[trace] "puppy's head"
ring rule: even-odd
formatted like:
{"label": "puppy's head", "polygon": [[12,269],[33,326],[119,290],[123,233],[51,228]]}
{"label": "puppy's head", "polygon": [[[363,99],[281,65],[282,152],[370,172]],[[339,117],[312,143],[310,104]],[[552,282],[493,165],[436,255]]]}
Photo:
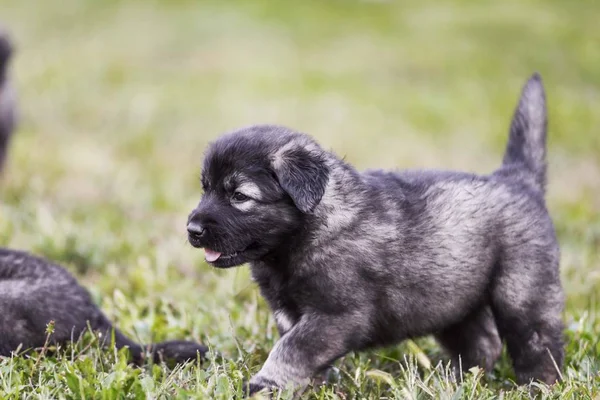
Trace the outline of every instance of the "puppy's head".
{"label": "puppy's head", "polygon": [[206,260],[216,267],[225,268],[240,265],[246,262],[258,260],[275,251],[301,229],[306,218],[318,205],[324,193],[328,180],[327,154],[308,136],[277,126],[253,126],[224,135],[209,146],[205,158],[202,173],[203,195],[198,205],[190,214],[188,220],[188,238],[192,246],[205,249]]}

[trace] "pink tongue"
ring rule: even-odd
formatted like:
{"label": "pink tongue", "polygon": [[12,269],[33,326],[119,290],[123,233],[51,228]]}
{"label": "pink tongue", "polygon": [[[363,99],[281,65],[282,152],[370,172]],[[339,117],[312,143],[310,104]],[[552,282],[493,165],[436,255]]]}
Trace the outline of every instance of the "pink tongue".
{"label": "pink tongue", "polygon": [[217,260],[221,255],[221,253],[209,249],[205,249],[205,259],[209,262],[213,262]]}

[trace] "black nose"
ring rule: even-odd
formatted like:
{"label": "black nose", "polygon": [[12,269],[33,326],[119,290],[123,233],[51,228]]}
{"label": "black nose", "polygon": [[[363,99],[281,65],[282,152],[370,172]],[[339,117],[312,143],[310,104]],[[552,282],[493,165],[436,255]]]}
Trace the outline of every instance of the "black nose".
{"label": "black nose", "polygon": [[191,238],[197,239],[201,238],[206,232],[206,228],[205,228],[201,225],[198,223],[192,221],[188,223],[187,228],[188,233]]}

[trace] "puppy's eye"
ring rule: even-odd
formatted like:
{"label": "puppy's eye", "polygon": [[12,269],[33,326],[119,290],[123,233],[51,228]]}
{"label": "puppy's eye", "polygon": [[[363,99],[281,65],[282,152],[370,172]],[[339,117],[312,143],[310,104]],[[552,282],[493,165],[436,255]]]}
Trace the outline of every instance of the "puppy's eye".
{"label": "puppy's eye", "polygon": [[242,202],[246,201],[250,199],[249,197],[240,192],[235,192],[232,197],[232,200],[238,202]]}

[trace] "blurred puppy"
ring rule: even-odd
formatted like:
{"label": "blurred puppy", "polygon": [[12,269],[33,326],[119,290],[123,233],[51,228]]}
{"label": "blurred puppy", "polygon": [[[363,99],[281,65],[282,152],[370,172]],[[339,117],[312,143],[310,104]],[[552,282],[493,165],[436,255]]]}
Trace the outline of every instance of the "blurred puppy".
{"label": "blurred puppy", "polygon": [[14,89],[10,81],[8,74],[8,70],[13,50],[13,46],[7,32],[0,27],[0,173],[2,172],[6,157],[11,136],[16,124],[16,102]]}
{"label": "blurred puppy", "polygon": [[98,333],[103,345],[110,345],[113,328],[116,348],[128,347],[132,362],[139,364],[143,363],[148,353],[155,362],[181,363],[204,356],[208,348],[195,342],[181,341],[169,341],[146,346],[135,343],[117,330],[92,301],[88,292],[64,269],[43,259],[19,251],[0,248],[0,356],[8,356],[19,348],[24,350],[43,346],[47,339],[46,328],[49,321],[54,321],[54,332],[50,337],[50,344],[62,344],[80,337],[89,327]]}
{"label": "blurred puppy", "polygon": [[546,104],[541,78],[536,74],[526,83],[512,121],[508,143],[501,168],[486,177],[460,172],[425,171],[391,172],[377,170],[360,173],[332,153],[324,150],[309,136],[278,126],[253,126],[224,135],[208,147],[202,173],[203,198],[189,216],[187,228],[190,244],[205,249],[206,260],[215,267],[226,268],[250,262],[252,275],[274,313],[281,336],[261,370],[250,381],[250,393],[263,388],[305,384],[313,374],[350,351],[394,344],[407,338],[433,334],[465,370],[477,364],[490,370],[501,353],[502,339],[506,341],[519,384],[535,380],[551,383],[557,380],[563,359],[563,293],[559,276],[559,249],[544,197],[546,178]]}

